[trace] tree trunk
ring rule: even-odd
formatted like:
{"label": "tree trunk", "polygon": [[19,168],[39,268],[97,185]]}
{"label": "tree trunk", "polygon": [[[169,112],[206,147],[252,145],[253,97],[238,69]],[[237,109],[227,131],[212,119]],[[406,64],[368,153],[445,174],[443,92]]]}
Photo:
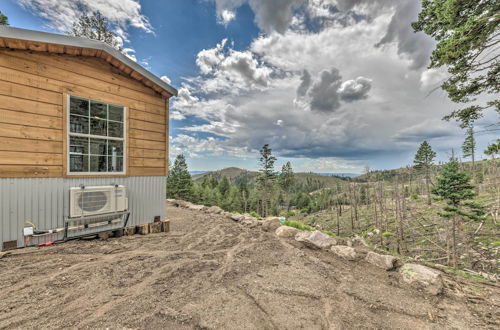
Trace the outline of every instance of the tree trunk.
{"label": "tree trunk", "polygon": [[432,204],[431,198],[430,187],[430,178],[429,169],[427,169],[425,181],[426,181],[427,199],[427,204],[430,205]]}
{"label": "tree trunk", "polygon": [[453,258],[453,265],[456,269],[457,265],[457,254],[456,235],[456,214],[453,215],[452,224],[452,240]]}

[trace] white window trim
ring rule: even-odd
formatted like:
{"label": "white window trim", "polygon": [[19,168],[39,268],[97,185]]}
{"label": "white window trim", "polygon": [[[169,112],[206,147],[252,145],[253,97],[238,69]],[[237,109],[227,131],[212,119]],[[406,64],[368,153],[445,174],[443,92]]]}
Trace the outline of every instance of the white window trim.
{"label": "white window trim", "polygon": [[[67,94],[66,103],[67,110],[65,109],[67,118],[66,127],[67,131],[65,137],[67,141],[66,146],[66,174],[69,176],[121,176],[126,175],[127,163],[127,149],[128,142],[127,119],[128,107],[88,98],[75,95]],[[119,141],[123,141],[123,171],[119,172],[70,172],[70,136],[75,136],[92,138]],[[72,133],[70,130],[70,100],[72,96],[76,98],[92,101],[104,103],[108,105],[113,105],[119,107],[123,107],[123,116],[124,114],[123,123],[123,138],[109,137],[105,137],[96,135],[77,133]]]}

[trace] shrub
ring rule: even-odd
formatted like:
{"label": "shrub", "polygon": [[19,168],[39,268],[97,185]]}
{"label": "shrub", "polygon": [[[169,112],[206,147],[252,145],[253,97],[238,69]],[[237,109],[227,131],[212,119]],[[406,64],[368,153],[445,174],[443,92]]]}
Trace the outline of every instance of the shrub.
{"label": "shrub", "polygon": [[411,197],[413,200],[418,200],[419,198],[418,194],[417,193],[413,193],[412,192]]}
{"label": "shrub", "polygon": [[260,216],[257,212],[253,211],[250,213],[251,216],[257,218],[261,218],[261,214]]}

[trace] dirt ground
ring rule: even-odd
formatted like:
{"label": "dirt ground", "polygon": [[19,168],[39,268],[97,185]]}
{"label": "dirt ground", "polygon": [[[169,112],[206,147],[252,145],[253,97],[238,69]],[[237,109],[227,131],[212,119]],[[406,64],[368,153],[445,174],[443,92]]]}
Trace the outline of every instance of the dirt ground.
{"label": "dirt ground", "polygon": [[170,233],[166,233],[87,241],[74,241],[50,247],[18,250],[0,259],[0,329],[106,328],[113,329],[417,329],[498,329],[500,325],[500,287],[447,276],[445,295],[430,296],[400,284],[397,272],[384,272],[368,263],[343,261],[327,251],[314,251],[303,247],[291,239],[279,239],[272,233],[264,232],[259,228],[249,228],[222,217],[169,206],[167,213],[172,220]]}

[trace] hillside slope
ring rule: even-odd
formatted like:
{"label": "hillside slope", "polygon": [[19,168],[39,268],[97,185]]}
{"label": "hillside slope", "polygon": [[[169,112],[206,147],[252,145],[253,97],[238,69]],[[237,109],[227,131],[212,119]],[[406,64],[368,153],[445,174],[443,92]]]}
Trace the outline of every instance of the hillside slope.
{"label": "hillside slope", "polygon": [[496,286],[472,282],[459,278],[445,276],[446,289],[443,296],[431,296],[399,284],[397,273],[384,271],[362,261],[349,263],[326,251],[311,250],[290,239],[279,239],[272,233],[244,226],[221,216],[184,209],[169,207],[167,213],[172,220],[170,233],[125,237],[103,241],[75,241],[42,249],[31,248],[17,251],[0,260],[0,328],[68,328],[201,329],[359,329],[492,329],[500,327],[500,289]]}

